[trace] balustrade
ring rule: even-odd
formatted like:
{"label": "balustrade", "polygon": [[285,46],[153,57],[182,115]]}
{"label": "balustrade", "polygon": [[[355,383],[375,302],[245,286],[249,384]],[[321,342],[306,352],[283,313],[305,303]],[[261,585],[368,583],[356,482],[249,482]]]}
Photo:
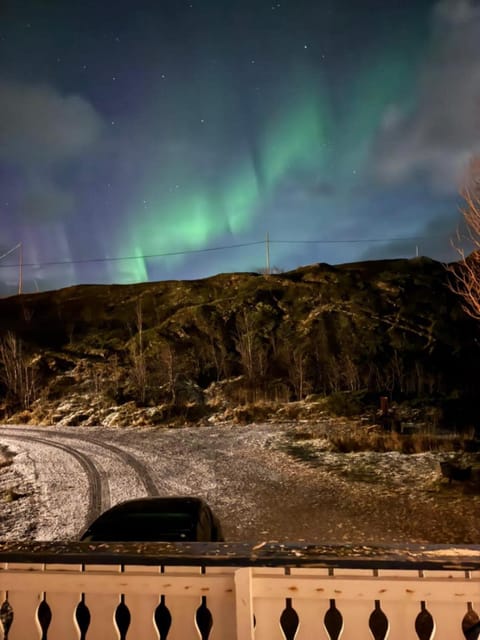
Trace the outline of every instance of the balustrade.
{"label": "balustrade", "polygon": [[366,548],[331,547],[268,544],[258,546],[218,544],[82,545],[81,544],[33,545],[0,545],[0,638],[7,640],[278,640],[360,640],[364,639],[477,640],[480,630],[480,547],[460,549],[419,547],[415,549]]}

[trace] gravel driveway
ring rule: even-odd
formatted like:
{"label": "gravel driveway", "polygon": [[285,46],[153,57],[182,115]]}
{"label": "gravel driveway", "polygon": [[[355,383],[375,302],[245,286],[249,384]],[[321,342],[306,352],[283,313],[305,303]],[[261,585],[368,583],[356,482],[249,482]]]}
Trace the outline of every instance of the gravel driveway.
{"label": "gravel driveway", "polygon": [[[102,483],[100,508],[156,491],[161,495],[196,495],[206,498],[221,519],[226,539],[233,541],[256,541],[260,540],[371,543],[480,543],[480,496],[463,494],[461,485],[448,486],[440,478],[437,455],[431,453],[408,455],[393,453],[336,454],[318,449],[313,461],[301,460],[287,452],[294,426],[265,424],[242,426],[223,425],[174,429],[119,429],[99,427],[41,428],[42,442],[23,438],[35,430],[30,427],[0,427],[0,445],[15,453],[12,463],[0,468],[0,495],[3,499],[0,523],[0,539],[55,540],[75,538],[88,521],[89,479],[82,457],[91,460]],[[70,448],[78,452],[77,457],[68,452]]]}

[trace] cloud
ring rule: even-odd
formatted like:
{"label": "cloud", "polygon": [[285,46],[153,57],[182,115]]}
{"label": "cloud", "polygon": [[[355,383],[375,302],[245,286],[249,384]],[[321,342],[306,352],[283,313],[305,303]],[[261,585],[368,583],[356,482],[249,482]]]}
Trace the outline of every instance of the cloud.
{"label": "cloud", "polygon": [[398,184],[419,177],[423,178],[437,194],[450,194],[456,192],[463,183],[471,155],[480,151],[480,7],[470,0],[443,0],[435,6],[432,15],[432,42],[418,80],[417,104],[413,111],[406,113],[400,105],[392,105],[385,115],[374,149],[374,171],[376,179],[383,184]]}
{"label": "cloud", "polygon": [[59,185],[56,175],[70,163],[80,161],[90,153],[100,138],[103,127],[102,119],[89,102],[80,96],[60,94],[54,87],[47,85],[34,85],[0,81],[0,162],[15,171],[25,188],[18,202],[18,216],[23,219],[35,217],[56,216],[68,213],[73,208],[74,198],[67,184]]}
{"label": "cloud", "polygon": [[98,138],[102,124],[101,119],[91,105],[80,96],[62,96],[53,88],[47,85],[39,85],[35,86],[23,84],[0,82],[0,157],[27,166],[49,163],[78,156],[86,151]]}

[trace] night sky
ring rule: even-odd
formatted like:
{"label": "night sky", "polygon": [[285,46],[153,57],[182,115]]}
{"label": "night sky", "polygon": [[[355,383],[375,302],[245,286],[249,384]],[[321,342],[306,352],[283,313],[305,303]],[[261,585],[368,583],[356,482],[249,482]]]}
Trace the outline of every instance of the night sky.
{"label": "night sky", "polygon": [[314,262],[340,263],[358,260],[423,255],[442,260],[451,259],[450,239],[459,221],[459,191],[472,153],[480,151],[480,6],[470,0],[184,0],[126,1],[0,0],[0,282],[14,289],[18,280],[19,242],[22,248],[24,292],[82,283],[124,283],[176,278],[197,278],[227,271],[254,271],[264,268],[268,232],[271,265],[286,270]]}

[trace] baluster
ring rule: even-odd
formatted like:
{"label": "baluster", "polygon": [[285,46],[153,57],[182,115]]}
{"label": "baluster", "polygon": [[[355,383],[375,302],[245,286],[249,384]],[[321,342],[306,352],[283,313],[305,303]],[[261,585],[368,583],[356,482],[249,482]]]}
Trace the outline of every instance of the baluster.
{"label": "baluster", "polygon": [[[115,613],[120,602],[120,594],[111,592],[106,586],[102,586],[101,591],[99,587],[94,593],[85,592],[84,603],[88,609],[91,617],[87,635],[87,640],[100,638],[102,640],[120,640],[115,622]],[[117,565],[113,566],[91,565],[87,565],[85,569],[86,573],[106,573],[117,574],[121,572],[121,567]]]}
{"label": "baluster", "polygon": [[65,593],[49,592],[46,595],[45,600],[50,610],[51,618],[48,628],[48,640],[63,640],[66,638],[79,638],[79,631],[75,617],[75,612],[81,598],[81,594],[64,592]]}
{"label": "baluster", "polygon": [[[314,586],[314,592],[311,598],[293,598],[292,601],[293,606],[299,617],[299,626],[294,640],[311,640],[320,639],[325,640],[326,636],[324,621],[325,614],[329,608],[330,602],[328,598],[324,593],[324,585],[320,586],[320,581],[317,586]],[[290,572],[291,577],[306,575],[313,575],[318,577],[319,581],[325,578],[329,575],[328,569],[314,569],[292,568]]]}
{"label": "baluster", "polygon": [[[337,608],[340,612],[343,619],[343,627],[341,635],[342,640],[357,640],[366,639],[371,640],[371,635],[369,626],[369,622],[375,602],[374,598],[370,599],[366,598],[356,598],[350,594],[344,594],[340,592],[335,594],[335,603]],[[364,569],[335,569],[333,573],[334,577],[332,582],[335,586],[335,576],[347,580],[350,576],[354,580],[359,577],[369,578],[373,587],[375,578],[372,570]]]}
{"label": "baluster", "polygon": [[209,640],[236,640],[236,610],[235,603],[234,568],[218,567],[205,567],[205,576],[222,575],[226,577],[226,585],[224,590],[220,593],[209,593],[207,599],[207,606],[211,613],[213,621],[213,625],[209,636]]}
{"label": "baluster", "polygon": [[[413,594],[406,594],[402,599],[392,599],[386,598],[382,599],[380,593],[380,606],[388,621],[388,640],[404,640],[416,637],[415,628],[415,622],[421,609],[419,600],[415,599]],[[392,577],[400,579],[407,577],[419,577],[418,571],[404,570],[378,570],[379,577]]]}
{"label": "baluster", "polygon": [[453,602],[440,602],[432,601],[427,603],[428,610],[433,618],[435,626],[435,640],[463,640],[462,626],[462,622],[467,609],[467,603]]}
{"label": "baluster", "polygon": [[[158,633],[154,621],[155,611],[159,603],[160,598],[160,594],[128,594],[125,598],[125,602],[130,612],[131,618],[129,629],[129,638],[136,640],[158,640]],[[124,572],[127,577],[129,573],[141,574],[144,575],[146,580],[152,579],[155,580],[160,576],[160,568],[157,566],[125,566]]]}
{"label": "baluster", "polygon": [[[48,630],[48,640],[63,640],[66,638],[79,638],[79,631],[75,617],[75,612],[81,599],[81,593],[70,592],[60,589],[57,591],[49,590],[46,594],[46,600],[51,612],[51,620]],[[58,573],[61,580],[76,571],[78,575],[74,575],[74,579],[81,577],[82,571],[82,565],[49,564],[45,566],[45,575],[54,572]]]}
{"label": "baluster", "polygon": [[195,620],[196,612],[201,603],[201,597],[197,595],[189,595],[189,591],[193,590],[194,581],[192,577],[192,573],[196,580],[201,575],[201,571],[200,567],[186,567],[166,566],[162,576],[168,584],[168,577],[178,576],[183,579],[180,587],[181,591],[180,595],[169,593],[165,593],[165,605],[169,609],[171,617],[171,625],[168,635],[168,640],[198,640],[199,636]]}
{"label": "baluster", "polygon": [[259,592],[255,585],[255,579],[260,576],[263,578],[271,576],[272,580],[286,575],[283,568],[263,568],[252,570],[253,608],[256,622],[254,636],[256,640],[274,640],[277,638],[281,639],[283,635],[280,626],[280,620],[282,613],[285,608],[285,599],[274,597],[265,596]]}
{"label": "baluster", "polygon": [[9,602],[13,612],[13,618],[9,633],[8,640],[23,640],[30,639],[35,640],[41,637],[37,622],[36,613],[42,598],[41,594],[34,592],[29,592],[9,591]]}

